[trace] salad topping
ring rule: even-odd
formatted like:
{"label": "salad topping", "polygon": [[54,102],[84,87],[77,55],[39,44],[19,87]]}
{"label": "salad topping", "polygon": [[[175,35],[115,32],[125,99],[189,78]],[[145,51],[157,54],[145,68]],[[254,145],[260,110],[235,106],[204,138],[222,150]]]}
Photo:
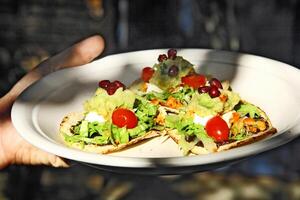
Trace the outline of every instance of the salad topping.
{"label": "salad topping", "polygon": [[126,87],[125,86],[122,82],[116,80],[113,82],[108,81],[110,80],[103,80],[101,81],[100,81],[98,85],[100,86],[98,87],[105,89],[109,95],[113,95],[116,91],[119,88],[123,88],[124,91]]}
{"label": "salad topping", "polygon": [[159,63],[160,62],[164,62],[163,61],[168,59],[167,55],[165,54],[160,54],[158,58]]}
{"label": "salad topping", "polygon": [[168,58],[171,59],[175,59],[177,55],[177,50],[175,49],[169,49],[167,53],[168,54]]}
{"label": "salad topping", "polygon": [[115,109],[112,115],[112,120],[113,124],[121,128],[124,127],[131,129],[136,127],[138,123],[138,119],[135,114],[135,113],[130,110],[122,108]]}
{"label": "salad topping", "polygon": [[182,83],[185,85],[187,85],[195,89],[196,89],[205,85],[206,81],[206,77],[204,75],[196,74],[191,74],[186,76],[185,76],[181,78]]}
{"label": "salad topping", "polygon": [[212,118],[206,123],[205,130],[206,130],[208,135],[213,138],[216,142],[220,142],[227,141],[229,137],[229,128],[226,122],[219,116],[216,116]]}
{"label": "salad topping", "polygon": [[150,67],[144,67],[142,71],[142,74],[141,79],[145,82],[149,82],[149,81],[153,75],[154,73],[154,69],[153,69]]}

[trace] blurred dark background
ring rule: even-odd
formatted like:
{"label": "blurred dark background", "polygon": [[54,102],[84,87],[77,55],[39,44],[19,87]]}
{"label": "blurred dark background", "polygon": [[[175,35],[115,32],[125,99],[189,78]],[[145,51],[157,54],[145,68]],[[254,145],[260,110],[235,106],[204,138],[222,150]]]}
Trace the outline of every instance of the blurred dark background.
{"label": "blurred dark background", "polygon": [[[183,47],[210,48],[250,53],[276,59],[300,67],[300,2],[296,0],[191,0],[149,0],[145,1],[133,0],[79,0],[75,1],[61,0],[0,0],[0,96],[4,95],[19,78],[43,60],[85,37],[95,34],[102,34],[106,41],[105,55],[127,51],[156,48]],[[79,164],[75,164],[69,169],[57,169],[46,167],[12,166],[0,172],[0,200],[5,199],[97,199],[112,200],[123,199],[127,200],[140,199],[148,200],[157,199],[202,199],[207,200],[226,199],[300,199],[300,143],[299,139],[284,146],[215,171],[178,176],[159,177],[139,176],[117,174],[101,171]]]}

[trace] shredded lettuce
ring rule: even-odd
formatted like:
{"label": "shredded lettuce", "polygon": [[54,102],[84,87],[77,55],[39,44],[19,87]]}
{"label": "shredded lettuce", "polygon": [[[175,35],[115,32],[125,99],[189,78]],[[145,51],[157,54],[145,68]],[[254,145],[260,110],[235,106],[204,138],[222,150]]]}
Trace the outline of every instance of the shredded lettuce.
{"label": "shredded lettuce", "polygon": [[139,121],[138,126],[133,129],[129,130],[131,136],[135,136],[140,135],[140,132],[145,132],[149,130],[155,125],[154,123],[154,119],[157,114],[158,110],[158,105],[155,105],[151,103],[147,100],[141,97],[137,97],[136,101],[135,102],[135,107],[136,111],[135,113]]}
{"label": "shredded lettuce", "polygon": [[171,96],[173,96],[175,98],[180,100],[181,102],[186,104],[186,105],[190,102],[192,97],[195,92],[195,90],[193,88],[189,87],[185,86],[187,87],[182,87],[181,89],[176,92],[172,93]]}
{"label": "shredded lettuce", "polygon": [[120,128],[114,125],[112,125],[112,132],[114,140],[117,143],[127,143],[129,142],[131,138],[135,138],[139,136],[142,136],[154,126],[154,120],[153,120],[157,113],[158,106],[150,103],[150,102],[143,98],[137,96],[136,101],[135,99],[134,105],[135,113],[138,119],[138,125],[134,128],[132,129]]}
{"label": "shredded lettuce", "polygon": [[227,96],[227,100],[224,105],[224,110],[223,112],[225,113],[233,110],[234,108],[240,101],[241,100],[239,94],[228,90],[223,90],[222,93],[223,94]]}
{"label": "shredded lettuce", "polygon": [[[109,130],[109,122],[102,123],[96,122],[89,122],[88,125],[88,137],[93,137],[98,135],[99,134],[103,134],[103,132],[105,132],[110,133],[108,132]],[[110,135],[109,133],[108,136]]]}
{"label": "shredded lettuce", "polygon": [[238,121],[232,125],[230,132],[230,139],[236,140],[240,140],[244,139],[248,136],[247,133],[246,129],[244,128],[244,124],[242,120],[240,120]]}
{"label": "shredded lettuce", "polygon": [[77,142],[84,144],[90,144],[101,145],[108,144],[110,140],[110,136],[111,134],[108,128],[108,124],[106,123],[92,122],[93,123],[83,120],[82,122],[73,127],[73,129],[74,135],[70,136],[71,135],[64,134],[65,141],[66,141],[71,144],[74,143],[79,143]]}
{"label": "shredded lettuce", "polygon": [[144,122],[139,122],[138,126],[132,129],[128,129],[128,133],[131,138],[135,138],[139,136],[143,136],[146,132],[146,131],[150,130],[151,125],[150,127],[149,124],[143,123]]}
{"label": "shredded lettuce", "polygon": [[259,117],[261,116],[261,112],[260,109],[253,105],[248,103],[245,103],[237,105],[235,109],[239,113],[241,117],[243,117],[247,115],[252,118]]}
{"label": "shredded lettuce", "polygon": [[88,121],[82,121],[82,122],[79,129],[79,134],[84,137],[88,137],[89,136],[88,129]]}
{"label": "shredded lettuce", "polygon": [[145,97],[147,100],[151,100],[156,99],[163,101],[167,100],[170,95],[170,93],[168,93],[165,91],[161,93],[152,91],[152,92],[146,94]]}
{"label": "shredded lettuce", "polygon": [[178,126],[181,120],[180,116],[179,115],[175,115],[171,114],[173,115],[166,115],[165,120],[165,126],[172,129],[177,129]]}
{"label": "shredded lettuce", "polygon": [[145,115],[152,118],[157,114],[158,106],[151,103],[147,100],[141,97],[137,96],[136,101],[135,99],[134,107],[137,111],[136,110],[136,114],[139,118],[139,114],[141,115]]}
{"label": "shredded lettuce", "polygon": [[[74,135],[72,136],[68,136],[67,134],[65,138],[68,138],[68,141],[71,142],[78,142],[81,138],[84,142],[89,143],[98,144],[103,143],[107,144],[109,141],[110,134],[109,127],[108,128],[109,124],[108,123],[90,122],[84,120],[72,128]],[[74,137],[74,140],[72,140],[72,137]],[[88,138],[86,139],[82,139],[83,138]],[[101,142],[98,141],[101,140]]]}
{"label": "shredded lettuce", "polygon": [[112,130],[112,135],[114,139],[115,143],[119,144],[119,143],[123,144],[121,143],[127,143],[129,140],[129,135],[125,127],[121,128],[118,127],[114,125],[112,125],[111,132]]}
{"label": "shredded lettuce", "polygon": [[[204,127],[200,124],[196,124],[193,122],[193,118],[189,117],[185,115],[167,115],[165,120],[166,122],[166,127],[173,129],[176,129],[181,136],[181,140],[185,139],[185,136],[194,136],[197,138],[196,143],[192,146],[196,145],[198,141],[201,141],[206,149],[211,152],[215,151],[217,147],[212,138],[208,136],[206,132]],[[191,146],[190,146],[193,142],[188,145],[186,143],[187,141],[183,142],[182,140],[179,144],[186,154],[186,150],[190,149]]]}
{"label": "shredded lettuce", "polygon": [[[106,144],[110,143],[114,145],[119,144],[128,143],[130,139],[142,136],[154,126],[154,118],[157,114],[158,106],[150,103],[147,99],[134,95],[134,101],[132,102],[130,97],[131,93],[129,92],[118,90],[113,96],[108,97],[101,90],[97,90],[96,95],[92,97],[92,99],[88,100],[86,104],[87,110],[97,110],[100,114],[105,112],[112,112],[118,106],[120,106],[120,102],[123,102],[122,107],[128,107],[135,111],[135,115],[137,116],[138,120],[138,125],[132,129],[122,128],[115,126],[109,119],[105,123],[93,122],[89,122],[85,120],[82,121],[75,126],[74,126],[72,130],[74,134],[73,136],[65,136],[66,141],[70,142],[81,142],[84,144]],[[125,101],[116,99],[117,97],[121,98],[125,94],[129,95]],[[96,106],[102,107],[108,106],[109,109],[96,108]],[[105,100],[100,100],[101,96],[107,99]],[[107,114],[111,116],[111,113]]]}

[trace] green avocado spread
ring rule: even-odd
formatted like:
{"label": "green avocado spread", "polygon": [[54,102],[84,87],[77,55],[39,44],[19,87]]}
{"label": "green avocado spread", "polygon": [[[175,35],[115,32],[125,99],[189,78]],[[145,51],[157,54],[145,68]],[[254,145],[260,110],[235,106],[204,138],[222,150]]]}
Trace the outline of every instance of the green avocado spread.
{"label": "green avocado spread", "polygon": [[[153,67],[155,70],[155,72],[149,82],[152,84],[156,85],[163,90],[166,90],[167,88],[174,87],[180,84],[181,82],[181,77],[183,77],[189,74],[194,72],[194,70],[193,65],[182,57],[178,56],[174,59],[170,59],[164,60],[164,61],[154,65]],[[178,73],[177,75],[173,77],[169,76],[168,72],[173,65],[177,66],[178,68]]]}

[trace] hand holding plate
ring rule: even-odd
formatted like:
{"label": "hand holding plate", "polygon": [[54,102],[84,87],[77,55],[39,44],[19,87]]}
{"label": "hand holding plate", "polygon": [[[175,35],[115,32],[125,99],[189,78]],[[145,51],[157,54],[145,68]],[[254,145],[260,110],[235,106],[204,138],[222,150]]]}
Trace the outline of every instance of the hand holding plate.
{"label": "hand holding plate", "polygon": [[26,142],[16,131],[11,121],[11,108],[14,102],[19,95],[21,93],[29,86],[44,76],[50,73],[63,68],[79,66],[88,63],[100,55],[104,48],[104,42],[101,36],[93,36],[77,43],[58,54],[48,59],[40,64],[34,69],[27,74],[15,84],[11,90],[3,97],[0,100],[0,169],[1,169],[11,164],[23,164],[38,165],[43,164],[58,167],[67,167],[68,165],[64,160],[52,154],[50,154],[39,149]]}

